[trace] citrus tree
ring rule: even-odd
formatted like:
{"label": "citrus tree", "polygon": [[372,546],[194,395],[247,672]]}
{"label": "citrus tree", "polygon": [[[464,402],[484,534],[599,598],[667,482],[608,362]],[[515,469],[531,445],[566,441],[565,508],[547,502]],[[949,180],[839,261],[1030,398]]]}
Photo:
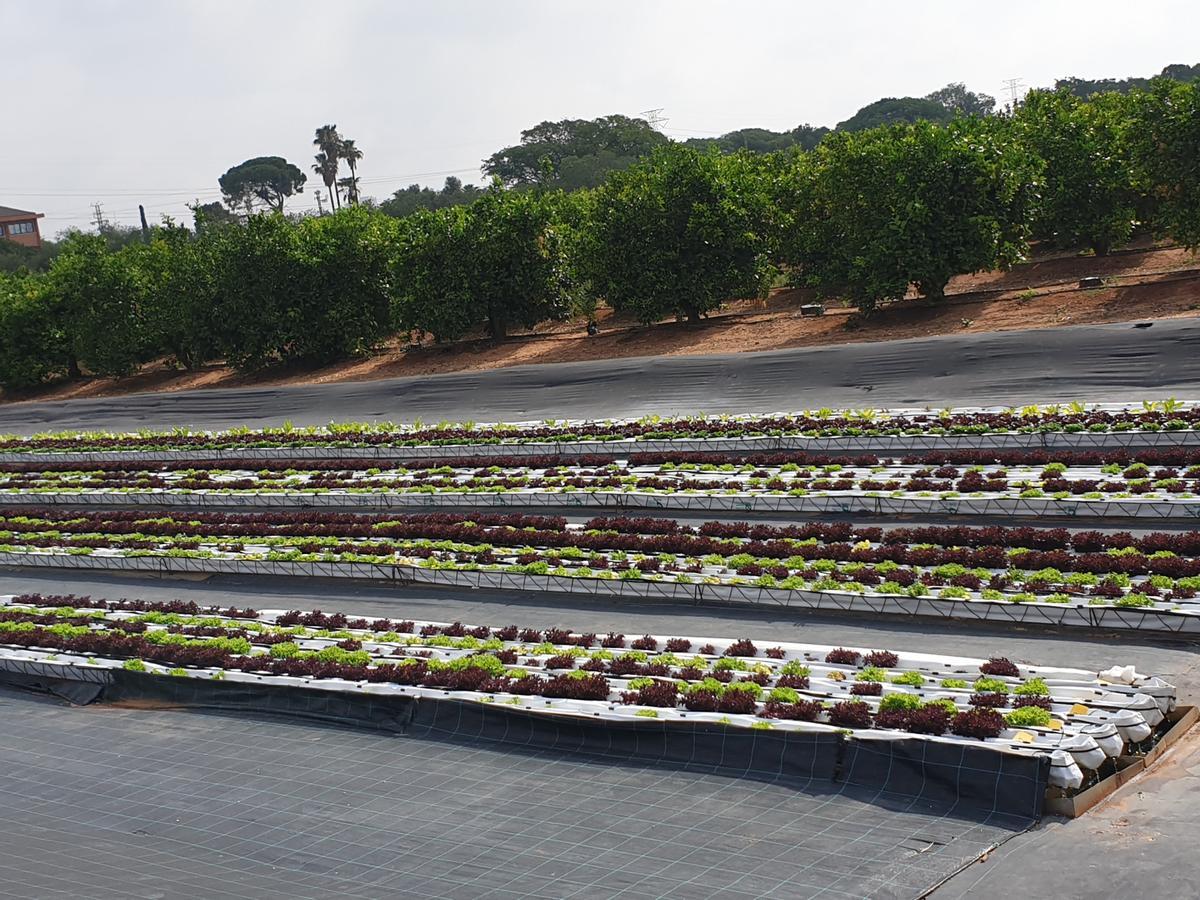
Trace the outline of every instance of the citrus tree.
{"label": "citrus tree", "polygon": [[1152,198],[1155,229],[1190,247],[1200,246],[1200,132],[1200,83],[1181,83],[1162,78],[1153,81],[1149,90],[1133,92],[1130,125],[1127,138],[1135,183]]}
{"label": "citrus tree", "polygon": [[1027,153],[1011,137],[1008,123],[992,119],[958,118],[943,127],[924,122],[851,133],[835,133],[795,164],[786,198],[792,224],[783,255],[798,283],[816,288],[824,295],[848,299],[864,311],[873,310],[880,301],[902,298],[912,284],[927,298],[941,298],[951,277],[961,273],[1006,266],[1023,257],[1028,247],[1030,205],[1035,187],[1035,168]]}
{"label": "citrus tree", "polygon": [[495,340],[503,339],[513,325],[532,327],[539,322],[562,317],[569,309],[572,294],[570,272],[564,252],[565,240],[555,214],[561,200],[555,195],[531,191],[507,191],[497,184],[472,204],[433,211],[418,211],[403,222],[396,259],[396,299],[393,318],[397,328],[427,332],[439,340],[456,339],[483,323]]}
{"label": "citrus tree", "polygon": [[1129,240],[1138,216],[1138,193],[1135,189],[1126,148],[1128,99],[1117,93],[1100,94],[1085,102],[1064,88],[1054,92],[1031,91],[1017,111],[1016,122],[1020,137],[1042,166],[1042,186],[1033,223],[1037,236],[1063,247],[1090,247],[1099,257]]}
{"label": "citrus tree", "polygon": [[655,151],[649,159],[613,175],[591,195],[584,238],[580,247],[582,267],[597,294],[616,310],[629,312],[645,323],[673,315],[683,315],[693,322],[731,298],[761,296],[768,289],[772,272],[772,210],[760,169],[746,154],[721,155],[715,148],[706,152],[673,144]]}

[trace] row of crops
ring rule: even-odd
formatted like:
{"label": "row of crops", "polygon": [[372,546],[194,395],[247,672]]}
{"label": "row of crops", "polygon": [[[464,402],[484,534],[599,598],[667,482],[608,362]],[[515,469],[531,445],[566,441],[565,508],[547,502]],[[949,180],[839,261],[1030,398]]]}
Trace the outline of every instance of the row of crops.
{"label": "row of crops", "polygon": [[[0,565],[57,570],[375,580],[403,587],[419,584],[584,596],[598,607],[625,596],[676,605],[749,604],[859,616],[954,619],[1158,635],[1200,633],[1200,532],[1188,527],[1200,513],[1200,406],[1171,400],[1133,407],[1072,405],[1015,409],[858,411],[593,422],[332,425],[322,428],[119,434],[76,433],[0,439]],[[1154,747],[1174,719],[1174,687],[1123,666],[1086,672],[1009,661],[930,657],[897,649],[829,647],[670,635],[625,636],[615,616],[611,633],[357,618],[311,611],[200,610],[193,605],[25,596],[0,608],[0,669],[66,678],[119,670],[127,678],[176,678],[456,701],[549,716],[667,725],[684,720],[744,730],[846,733],[863,740],[925,740],[1050,759],[1050,784],[1068,793],[1079,790]]]}

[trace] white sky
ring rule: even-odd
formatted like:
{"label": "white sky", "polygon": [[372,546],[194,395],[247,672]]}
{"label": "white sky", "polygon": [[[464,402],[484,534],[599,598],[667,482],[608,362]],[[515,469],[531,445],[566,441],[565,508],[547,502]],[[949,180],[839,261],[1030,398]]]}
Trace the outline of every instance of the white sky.
{"label": "white sky", "polygon": [[0,101],[0,204],[44,212],[43,232],[50,236],[68,226],[87,226],[95,200],[112,220],[133,225],[141,201],[152,223],[164,212],[191,222],[183,203],[220,199],[217,179],[227,168],[255,155],[283,155],[310,175],[304,193],[288,202],[289,211],[314,207],[313,130],[333,122],[366,153],[359,167],[364,193],[382,199],[413,181],[439,186],[447,173],[478,182],[480,161],[541,120],[665,109],[667,134],[679,139],[756,126],[783,130],[804,122],[831,126],[880,96],[923,95],[953,80],[1005,100],[1004,78],[1040,87],[1066,75],[1095,78],[1153,75],[1168,63],[1200,63],[1200,3],[1195,0],[1093,1],[1009,0],[1005,3],[857,0],[834,4],[771,0],[311,0],[0,0],[0,67],[5,75]]}

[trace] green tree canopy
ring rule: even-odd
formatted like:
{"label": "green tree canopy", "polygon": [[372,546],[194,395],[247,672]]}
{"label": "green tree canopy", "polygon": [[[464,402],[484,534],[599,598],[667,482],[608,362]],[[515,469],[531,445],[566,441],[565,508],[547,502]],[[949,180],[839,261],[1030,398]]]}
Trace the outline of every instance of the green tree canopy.
{"label": "green tree canopy", "polygon": [[134,244],[115,252],[110,250],[104,236],[74,232],[64,239],[47,275],[50,309],[61,324],[73,374],[82,366],[100,376],[118,376],[128,374],[153,350],[152,335],[148,317],[143,273],[133,258],[144,247]]}
{"label": "green tree canopy", "polygon": [[0,271],[0,386],[7,390],[18,390],[34,387],[49,377],[67,372],[69,359],[61,317],[54,315],[44,276],[27,274],[15,275]]}
{"label": "green tree canopy", "polygon": [[1034,222],[1035,235],[1064,247],[1090,246],[1098,255],[1105,255],[1113,247],[1129,241],[1138,213],[1138,198],[1125,148],[1125,120],[1129,104],[1121,94],[1103,94],[1086,103],[1066,90],[1050,91],[1031,91],[1016,112],[1017,128],[1026,146],[1038,157],[1043,168],[1042,187]]}
{"label": "green tree canopy", "polygon": [[213,333],[217,350],[238,368],[256,368],[278,362],[322,363],[366,350],[388,332],[393,256],[396,243],[394,219],[353,206],[326,217],[305,218],[294,224],[278,214],[252,216],[244,228],[217,228],[205,233],[213,268]]}
{"label": "green tree canopy", "polygon": [[212,254],[213,242],[206,239],[204,228],[213,226],[201,226],[198,238],[182,226],[169,226],[156,229],[152,241],[138,254],[137,262],[143,273],[147,303],[149,328],[158,346],[171,353],[188,370],[214,357],[217,351],[214,327],[216,261]]}
{"label": "green tree canopy", "polygon": [[761,172],[746,154],[727,155],[671,145],[656,150],[648,160],[613,175],[591,197],[590,216],[583,239],[581,266],[599,296],[615,309],[629,311],[647,323],[675,313],[696,322],[701,313],[717,308],[726,299],[763,295],[770,283],[772,209]]}
{"label": "green tree canopy", "polygon": [[837,131],[846,132],[857,132],[881,126],[925,121],[937,123],[948,122],[955,114],[941,103],[931,99],[906,97],[907,98],[885,98],[863,107],[853,116],[837,125]]}
{"label": "green tree canopy", "polygon": [[502,339],[514,323],[529,328],[542,321],[561,317],[568,311],[572,293],[562,234],[556,223],[556,206],[563,201],[558,195],[507,191],[496,185],[472,204],[434,211],[420,210],[405,220],[397,262],[397,298],[394,314],[395,324],[404,329],[426,331],[440,340],[459,338],[484,321],[494,339]]}
{"label": "green tree canopy", "polygon": [[[1094,80],[1069,77],[1055,81],[1055,90],[1064,89],[1083,99],[1089,98],[1095,94],[1107,92],[1127,93],[1134,90],[1148,90],[1151,86],[1152,78],[1133,77],[1122,79],[1106,79]],[[1157,77],[1182,82],[1190,82],[1200,78],[1200,65],[1173,64],[1165,67]]]}
{"label": "green tree canopy", "polygon": [[1153,216],[1156,230],[1190,247],[1200,246],[1200,81],[1182,83],[1158,78],[1148,91],[1136,91],[1131,98],[1131,121],[1126,135],[1135,184],[1150,197],[1154,207]]}
{"label": "green tree canopy", "polygon": [[219,184],[227,204],[234,209],[250,210],[255,200],[278,212],[283,212],[285,198],[301,192],[307,176],[298,168],[281,157],[260,157],[251,159],[231,168],[219,178]]}
{"label": "green tree canopy", "polygon": [[420,209],[439,209],[472,202],[480,197],[487,189],[471,184],[464,185],[460,178],[448,175],[441,190],[437,190],[417,184],[413,184],[394,192],[393,196],[379,205],[381,211],[393,217],[405,217]]}
{"label": "green tree canopy", "polygon": [[848,298],[866,312],[883,300],[901,298],[912,283],[927,297],[940,297],[952,275],[1011,264],[1022,256],[1027,249],[1029,205],[1036,183],[1033,163],[1008,133],[1009,123],[992,119],[960,119],[941,127],[925,122],[830,136],[812,153],[796,161],[787,205],[795,223],[783,255],[801,284],[818,288],[824,295]]}
{"label": "green tree canopy", "polygon": [[[576,183],[571,187],[589,187],[599,183],[607,172],[627,166],[669,140],[644,120],[620,115],[611,115],[592,120],[575,120],[547,121],[522,132],[520,144],[500,150],[483,162],[483,170],[487,175],[497,177],[507,186],[540,185],[547,187],[567,187],[559,182],[565,167],[571,169]],[[586,170],[587,178],[580,177]]]}
{"label": "green tree canopy", "polygon": [[990,115],[994,110],[996,103],[995,98],[986,94],[973,92],[967,89],[965,83],[949,83],[944,87],[927,95],[926,99],[938,103],[953,114],[970,115]]}
{"label": "green tree canopy", "polygon": [[767,153],[793,149],[812,150],[829,131],[828,128],[804,124],[786,132],[776,132],[759,128],[747,128],[727,133],[715,138],[693,138],[684,142],[685,146],[703,150],[715,147],[725,154],[743,150],[758,153]]}

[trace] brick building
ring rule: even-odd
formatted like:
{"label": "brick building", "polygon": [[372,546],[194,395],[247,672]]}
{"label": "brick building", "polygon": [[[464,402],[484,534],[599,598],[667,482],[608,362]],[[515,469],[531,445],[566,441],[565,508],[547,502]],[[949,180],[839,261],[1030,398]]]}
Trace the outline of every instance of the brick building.
{"label": "brick building", "polygon": [[37,220],[42,218],[44,214],[26,211],[0,205],[0,237],[35,249],[41,247],[41,239]]}

